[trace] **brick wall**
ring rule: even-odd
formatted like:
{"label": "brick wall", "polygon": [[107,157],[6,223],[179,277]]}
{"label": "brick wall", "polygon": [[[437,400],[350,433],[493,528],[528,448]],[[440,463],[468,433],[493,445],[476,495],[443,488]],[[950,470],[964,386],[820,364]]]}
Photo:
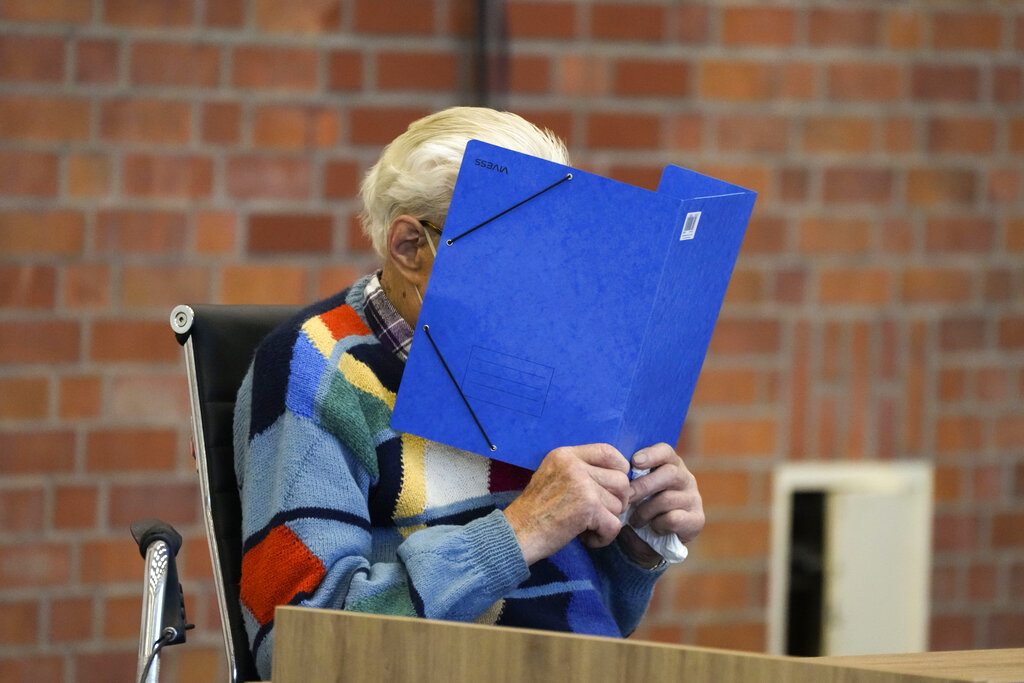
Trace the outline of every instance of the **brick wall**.
{"label": "brick wall", "polygon": [[[932,648],[1024,646],[1024,65],[1024,4],[1018,1],[701,3],[509,0],[509,95],[498,101],[565,136],[578,166],[649,187],[671,161],[756,189],[760,196],[680,446],[699,475],[710,521],[689,562],[663,579],[640,636],[670,641],[758,650],[764,647],[771,468],[787,460],[929,459],[936,466]],[[0,18],[0,680],[129,680],[134,672],[143,566],[126,528],[136,517],[161,516],[183,532],[182,574],[196,631],[163,659],[165,681],[222,678],[221,643],[186,428],[188,411],[180,353],[166,323],[170,307],[184,301],[300,303],[337,290],[375,263],[353,220],[357,180],[385,143],[415,117],[446,105],[473,102],[473,4],[467,0],[255,0],[2,0]]]}

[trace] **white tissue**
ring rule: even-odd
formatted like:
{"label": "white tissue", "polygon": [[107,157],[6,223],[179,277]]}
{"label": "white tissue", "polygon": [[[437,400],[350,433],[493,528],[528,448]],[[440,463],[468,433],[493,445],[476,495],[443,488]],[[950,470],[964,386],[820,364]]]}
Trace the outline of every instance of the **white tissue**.
{"label": "white tissue", "polygon": [[[688,557],[688,549],[675,534],[669,534],[659,535],[652,531],[649,525],[638,529],[634,528],[635,533],[654,550],[660,554],[666,562],[673,564],[681,562]],[[620,521],[625,525],[633,509],[633,504],[630,504],[619,517]],[[631,472],[631,480],[647,474],[649,469],[640,470],[633,468]]]}

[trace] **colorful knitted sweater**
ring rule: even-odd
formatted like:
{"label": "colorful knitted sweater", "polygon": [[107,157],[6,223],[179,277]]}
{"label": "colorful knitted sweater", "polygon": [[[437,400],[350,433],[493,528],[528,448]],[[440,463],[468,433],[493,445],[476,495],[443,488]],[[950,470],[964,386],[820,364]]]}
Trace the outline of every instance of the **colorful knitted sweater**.
{"label": "colorful knitted sweater", "polygon": [[366,278],[336,296],[312,306],[272,333],[259,347],[238,395],[235,413],[235,461],[243,512],[243,554],[241,598],[247,631],[260,675],[269,679],[275,606],[287,604],[538,628],[610,636],[629,635],[642,617],[658,574],[635,565],[614,545],[590,551],[576,540],[551,557],[527,567],[513,531],[502,511],[525,486],[531,472],[390,429],[389,421],[405,362],[374,335],[364,312]]}

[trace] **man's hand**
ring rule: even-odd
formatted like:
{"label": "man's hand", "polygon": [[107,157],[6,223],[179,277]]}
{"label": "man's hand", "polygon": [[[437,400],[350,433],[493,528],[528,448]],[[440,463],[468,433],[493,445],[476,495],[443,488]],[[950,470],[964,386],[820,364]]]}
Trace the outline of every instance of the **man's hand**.
{"label": "man's hand", "polygon": [[600,547],[610,544],[619,533],[621,526],[618,518],[630,500],[631,488],[628,478],[629,464],[624,456],[607,443],[557,448],[548,453],[524,490],[505,510],[505,515],[515,532],[528,565],[553,554],[579,535],[587,546]]}
{"label": "man's hand", "polygon": [[682,459],[669,444],[662,443],[636,451],[631,462],[636,469],[651,469],[649,473],[630,482],[630,502],[644,501],[635,506],[628,521],[634,528],[641,528],[647,525],[658,535],[673,533],[684,543],[693,540],[704,527],[705,519],[701,499],[694,476],[690,473]]}

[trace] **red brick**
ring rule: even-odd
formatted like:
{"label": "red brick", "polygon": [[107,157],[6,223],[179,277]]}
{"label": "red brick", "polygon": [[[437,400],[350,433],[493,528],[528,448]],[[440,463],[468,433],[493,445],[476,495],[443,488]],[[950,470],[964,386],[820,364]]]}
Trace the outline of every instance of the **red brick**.
{"label": "red brick", "polygon": [[140,85],[159,85],[189,87],[214,87],[220,82],[220,50],[217,46],[197,43],[162,42],[140,42],[133,45],[130,57],[130,75],[132,83]]}
{"label": "red brick", "polygon": [[6,589],[21,588],[33,588],[49,586],[61,586],[71,579],[71,548],[69,544],[54,542],[34,542],[28,541],[15,544],[0,544],[0,582]]}
{"label": "red brick", "polygon": [[952,351],[981,350],[985,345],[986,335],[984,318],[977,316],[965,316],[944,319],[939,324],[939,340],[940,348],[944,351]]}
{"label": "red brick", "polygon": [[196,218],[196,249],[199,254],[228,254],[233,252],[236,241],[235,237],[237,220],[236,215],[230,211],[201,211]]}
{"label": "red brick", "polygon": [[314,297],[318,299],[326,298],[339,292],[350,285],[363,274],[363,270],[359,268],[350,266],[336,266],[321,269],[317,277],[317,282]]}
{"label": "red brick", "polygon": [[873,231],[871,222],[866,219],[831,216],[811,216],[802,220],[799,227],[800,231],[799,246],[801,251],[816,254],[829,253],[864,254],[871,248]]}
{"label": "red brick", "polygon": [[409,124],[431,112],[425,109],[415,108],[398,108],[358,107],[353,109],[351,116],[351,139],[354,144],[361,145],[383,145],[388,143],[406,130]]}
{"label": "red brick", "polygon": [[974,617],[957,614],[937,615],[932,614],[931,621],[929,643],[929,649],[934,651],[955,650],[968,650],[976,648],[976,623]]}
{"label": "red brick", "polygon": [[655,97],[686,97],[690,92],[690,66],[688,60],[645,59],[637,58],[624,58],[617,61],[615,66],[614,93],[626,96]]}
{"label": "red brick", "polygon": [[48,379],[44,377],[16,377],[0,376],[0,420],[22,420],[41,419],[47,417],[49,410],[50,396]]}
{"label": "red brick", "polygon": [[588,116],[587,141],[589,146],[597,148],[636,149],[654,149],[660,145],[660,122],[658,117],[651,114],[631,113],[596,112]]}
{"label": "red brick", "polygon": [[347,251],[352,252],[369,252],[373,251],[373,246],[371,241],[363,230],[357,215],[351,215],[347,221],[346,240],[345,246]]}
{"label": "red brick", "polygon": [[56,271],[54,267],[29,264],[8,265],[0,265],[0,308],[15,309],[52,309],[55,303]]}
{"label": "red brick", "polygon": [[[933,488],[935,502],[949,502],[958,500],[962,492],[963,469],[959,467],[936,467],[934,471]],[[941,587],[933,583],[933,598],[944,592]]]}
{"label": "red brick", "polygon": [[744,572],[734,571],[730,572],[715,572],[691,573],[687,575],[685,580],[678,585],[673,596],[673,609],[683,613],[691,613],[696,610],[713,610],[717,611],[750,607],[749,575]]}
{"label": "red brick", "polygon": [[[356,0],[354,10],[354,28],[359,33],[398,34],[428,34],[433,31],[435,18],[434,3],[425,3],[418,0]],[[400,17],[400,21],[395,20]]]}
{"label": "red brick", "polygon": [[809,152],[818,153],[838,152],[843,153],[868,153],[872,148],[876,127],[874,121],[868,118],[832,116],[828,117],[811,117],[805,123],[803,133],[804,148]]}
{"label": "red brick", "polygon": [[382,90],[444,91],[454,89],[458,81],[458,64],[455,54],[448,52],[433,53],[429,52],[397,52],[387,51],[379,54],[377,58],[377,87]]}
{"label": "red brick", "polygon": [[932,15],[932,46],[938,49],[962,50],[967,49],[994,50],[1001,46],[1002,30],[1002,18],[996,14],[989,14],[958,12],[942,12]]}
{"label": "red brick", "polygon": [[115,582],[135,582],[143,576],[144,563],[137,546],[128,539],[117,538],[109,540],[87,540],[82,543],[81,552],[81,583],[86,584],[107,584]]}
{"label": "red brick", "polygon": [[[135,423],[142,423],[180,418],[182,424],[186,424],[190,415],[190,405],[184,373],[177,371],[169,374],[151,373],[141,373],[115,377],[110,381],[108,415],[113,418]],[[160,308],[163,312],[170,310],[171,305]]]}
{"label": "red brick", "polygon": [[136,615],[142,614],[142,596],[132,596],[112,596],[106,599],[102,629],[103,637],[109,640],[122,640],[130,638],[138,633],[138,624],[134,624]]}
{"label": "red brick", "polygon": [[1019,102],[1024,94],[1024,72],[1019,66],[997,66],[994,71],[993,78],[993,98],[996,102],[1006,104]]}
{"label": "red brick", "polygon": [[213,163],[211,158],[192,155],[182,156],[172,155],[133,154],[126,157],[124,161],[124,192],[130,196],[152,198],[175,198],[198,199],[210,196],[213,186]]}
{"label": "red brick", "polygon": [[306,271],[305,267],[279,266],[231,266],[224,269],[221,281],[221,292],[217,300],[227,304],[303,304],[309,301],[306,290]]}
{"label": "red brick", "polygon": [[921,37],[924,32],[924,14],[918,11],[909,9],[888,11],[883,15],[885,44],[890,47],[898,49],[918,48],[922,43]]}
{"label": "red brick", "polygon": [[949,204],[972,204],[977,196],[977,180],[974,172],[970,170],[931,168],[913,168],[907,172],[907,200],[910,204],[931,206]]}
{"label": "red brick", "polygon": [[329,215],[307,214],[259,214],[251,216],[250,220],[247,250],[252,254],[301,253],[329,253],[332,247],[333,217]]}
{"label": "red brick", "polygon": [[949,268],[910,268],[904,274],[902,281],[903,300],[909,303],[918,303],[957,302],[969,299],[971,288],[971,276],[967,271]]}
{"label": "red brick", "polygon": [[58,22],[84,22],[90,19],[92,14],[91,4],[83,3],[79,0],[55,0],[45,3],[40,3],[35,0],[6,0],[0,8],[0,17],[9,20],[53,23]]}
{"label": "red brick", "polygon": [[992,542],[995,548],[1019,548],[1024,547],[1024,514],[1007,512],[994,515],[993,519]]}
{"label": "red brick", "polygon": [[111,299],[111,275],[109,266],[87,263],[78,263],[65,266],[63,295],[64,305],[71,309],[103,309],[109,307]]}
{"label": "red brick", "polygon": [[850,304],[855,305],[877,305],[887,303],[891,298],[890,272],[883,268],[836,268],[825,270],[820,273],[818,285],[819,299],[823,304],[832,305]]}
{"label": "red brick", "polygon": [[744,470],[721,470],[707,469],[699,472],[698,481],[698,487],[705,505],[712,509],[741,508],[750,505],[752,495],[754,491],[751,474]]}
{"label": "red brick", "polygon": [[364,59],[362,54],[355,50],[335,50],[330,53],[328,66],[329,78],[329,86],[331,90],[354,91],[361,89],[364,84]]}
{"label": "red brick", "polygon": [[718,148],[724,151],[757,152],[782,152],[789,148],[789,121],[786,117],[746,115],[724,115],[718,118]]}
{"label": "red brick", "polygon": [[216,144],[231,144],[236,143],[240,140],[241,118],[241,106],[236,102],[211,102],[204,104],[202,112],[202,128],[201,135],[204,142]]}
{"label": "red brick", "polygon": [[509,62],[508,88],[511,93],[546,93],[550,91],[552,86],[552,68],[551,59],[545,55],[526,55],[518,54],[510,57]]}
{"label": "red brick", "polygon": [[100,125],[101,137],[106,141],[158,144],[162,145],[183,144],[189,140],[191,124],[191,105],[182,101],[141,98],[106,101],[102,104],[100,114]]}
{"label": "red brick", "polygon": [[60,378],[58,393],[58,416],[67,419],[94,417],[100,414],[102,401],[102,384],[100,378],[95,376],[69,376],[65,375]]}
{"label": "red brick", "polygon": [[46,153],[22,151],[0,151],[0,166],[3,170],[0,174],[0,195],[35,197],[52,197],[56,195],[57,186],[58,161],[55,155]]}
{"label": "red brick", "polygon": [[699,81],[701,96],[707,99],[734,101],[752,101],[769,99],[778,95],[778,71],[773,65],[755,62],[709,60],[701,64]]}
{"label": "red brick", "polygon": [[96,153],[82,152],[69,155],[67,166],[67,186],[69,195],[76,198],[95,198],[104,197],[110,194],[112,190],[112,165],[110,157],[105,153]]}
{"label": "red brick", "polygon": [[220,28],[241,28],[244,24],[246,11],[246,7],[249,3],[245,0],[218,0],[217,2],[205,4],[205,25]]}
{"label": "red brick", "polygon": [[232,58],[232,84],[242,88],[265,89],[296,92],[303,91],[313,91],[317,86],[317,53],[314,49],[282,47],[240,46],[235,49]]}
{"label": "red brick", "polygon": [[570,2],[545,2],[529,0],[515,0],[507,5],[506,14],[508,37],[513,40],[524,38],[554,38],[571,39],[578,35],[576,20],[577,4]]}
{"label": "red brick", "polygon": [[64,431],[24,432],[0,432],[0,473],[5,476],[65,473],[71,471],[74,465],[75,438],[73,433]]}
{"label": "red brick", "polygon": [[591,36],[599,40],[650,41],[658,41],[664,38],[667,20],[665,6],[639,3],[621,4],[599,3],[591,6],[590,31]]}
{"label": "red brick", "polygon": [[1006,247],[1012,252],[1020,252],[1024,251],[1024,217],[1008,221],[1006,228]]}
{"label": "red brick", "polygon": [[726,45],[742,46],[747,45],[776,46],[788,46],[793,44],[795,39],[796,13],[790,8],[747,6],[738,7],[727,7],[722,10],[722,42]]}
{"label": "red brick", "polygon": [[97,233],[96,246],[99,251],[118,254],[129,253],[146,253],[153,254],[182,252],[185,244],[186,230],[186,217],[184,213],[154,210],[101,210],[97,217]]}
{"label": "red brick", "polygon": [[763,651],[766,638],[764,621],[749,622],[703,623],[697,626],[696,633],[693,643],[697,646],[723,648],[727,649],[754,652],[759,652]]}
{"label": "red brick", "polygon": [[916,99],[926,101],[947,101],[970,102],[978,99],[980,90],[980,73],[978,68],[973,66],[957,65],[917,64],[913,69],[911,75],[911,94]]}
{"label": "red brick", "polygon": [[[0,532],[8,534],[20,534],[24,537],[28,535],[39,536],[43,531],[45,515],[45,491],[40,487],[30,487],[0,489]],[[0,632],[3,628],[2,617],[0,617]],[[5,642],[0,634],[0,643]]]}
{"label": "red brick", "polygon": [[199,494],[197,482],[193,481],[189,483],[174,483],[170,482],[113,486],[109,492],[108,513],[108,523],[114,527],[127,527],[135,520],[155,517],[174,525],[188,525],[196,523]]}
{"label": "red brick", "polygon": [[933,547],[936,552],[953,551],[963,552],[977,549],[979,544],[980,530],[979,520],[971,515],[958,515],[937,513],[933,521]]}
{"label": "red brick", "polygon": [[1024,150],[1024,118],[1018,118],[1010,121],[1009,140],[1011,150],[1019,152]]}
{"label": "red brick", "polygon": [[80,326],[77,322],[65,320],[5,320],[0,323],[0,363],[45,363],[49,364],[70,362],[79,360]]}
{"label": "red brick", "polygon": [[179,28],[192,25],[194,3],[184,0],[105,0],[103,14],[105,21],[114,25],[138,27],[148,27]]}
{"label": "red brick", "polygon": [[873,10],[833,9],[814,8],[810,12],[808,33],[810,45],[832,48],[839,46],[871,47],[879,44],[880,28],[880,17],[878,12]]}
{"label": "red brick", "polygon": [[994,649],[1011,648],[1020,648],[1024,641],[1024,617],[1016,611],[1005,611],[990,616],[988,620],[988,642],[986,646]]}
{"label": "red brick", "polygon": [[1000,347],[1006,349],[1020,349],[1024,348],[1024,316],[1020,315],[1008,315],[999,319],[998,328],[998,342]]}
{"label": "red brick", "polygon": [[[1007,398],[1010,394],[1010,378],[1002,368],[980,368],[976,375],[975,394],[979,400],[997,402]],[[1017,424],[1011,417],[1005,420],[999,419],[996,424],[996,439],[997,445],[1005,445],[1000,443],[1002,437],[1013,432],[1012,427]],[[1001,431],[1005,428],[1010,428],[1009,432]]]}
{"label": "red brick", "polygon": [[711,560],[720,559],[736,560],[746,558],[762,558],[768,555],[769,523],[766,519],[740,519],[734,520],[718,518],[711,518],[703,532],[693,544],[693,551],[699,551],[701,556]]}
{"label": "red brick", "polygon": [[258,108],[255,112],[253,122],[253,143],[259,147],[275,147],[295,149],[320,149],[333,147],[338,143],[340,126],[339,115],[335,107],[272,105]]}
{"label": "red brick", "polygon": [[773,353],[778,350],[780,331],[778,321],[765,318],[742,318],[722,316],[716,325],[710,347],[713,353],[735,354],[750,353]]}
{"label": "red brick", "polygon": [[335,0],[304,0],[282,4],[276,0],[259,0],[255,4],[255,17],[257,27],[261,30],[270,32],[314,35],[335,32],[340,26],[340,4]]}
{"label": "red brick", "polygon": [[561,93],[578,96],[602,96],[610,93],[612,80],[610,59],[602,55],[586,54],[568,54],[561,57],[558,71],[557,90]]}
{"label": "red brick", "polygon": [[[135,651],[127,643],[121,646],[109,645],[104,649],[98,651],[88,650],[76,652],[74,660],[75,669],[78,673],[75,683],[107,683],[111,681],[128,681],[132,679],[136,670],[137,658]],[[166,655],[161,661],[173,661],[174,654]]]}
{"label": "red brick", "polygon": [[77,53],[75,77],[75,81],[81,83],[112,83],[117,80],[119,68],[118,63],[118,43],[113,40],[81,40],[77,45]]}
{"label": "red brick", "polygon": [[765,278],[764,273],[758,270],[738,268],[732,274],[725,296],[725,305],[736,304],[751,304],[758,303],[764,300]]}
{"label": "red brick", "polygon": [[280,157],[268,157],[248,155],[228,158],[226,182],[228,195],[236,199],[306,199],[310,196],[312,188],[312,174],[309,161],[302,158]]}
{"label": "red brick", "polygon": [[19,645],[23,646],[34,644],[39,636],[39,621],[40,603],[34,600],[21,600],[17,601],[5,601],[0,604],[0,644],[7,646]]}
{"label": "red brick", "polygon": [[44,36],[2,35],[0,39],[0,78],[6,81],[49,82],[59,82],[63,79],[65,58],[64,43],[61,38]]}
{"label": "red brick", "polygon": [[1011,204],[1018,201],[1021,196],[1022,173],[1015,170],[1004,168],[992,169],[988,174],[986,197],[994,203]]}
{"label": "red brick", "polygon": [[161,311],[168,311],[176,305],[185,302],[202,302],[210,300],[210,274],[208,268],[199,266],[152,265],[126,265],[123,270],[120,289],[121,301],[124,308],[155,308]]}
{"label": "red brick", "polygon": [[170,331],[166,320],[159,321],[114,319],[97,319],[93,322],[89,357],[93,360],[103,362],[171,362],[180,360],[180,350]]}
{"label": "red brick", "polygon": [[893,171],[889,168],[837,167],[825,168],[823,193],[825,201],[839,203],[855,203],[884,204],[890,202],[893,183]]}
{"label": "red brick", "polygon": [[884,148],[888,153],[903,154],[909,153],[916,149],[918,144],[918,134],[915,120],[904,117],[897,117],[885,121],[883,130]]}
{"label": "red brick", "polygon": [[323,194],[325,198],[340,199],[350,199],[356,197],[358,193],[361,177],[359,165],[355,161],[343,160],[330,160],[325,163]]}
{"label": "red brick", "polygon": [[88,471],[110,473],[117,472],[172,471],[178,459],[177,436],[174,430],[166,429],[140,429],[106,429],[94,431],[88,435],[86,447],[86,466]]}
{"label": "red brick", "polygon": [[975,154],[987,154],[994,150],[996,131],[995,122],[991,119],[960,117],[962,118],[938,118],[930,120],[928,130],[928,149],[934,152],[940,152]]}
{"label": "red brick", "polygon": [[935,448],[939,453],[956,452],[974,453],[984,446],[984,425],[979,418],[968,416],[952,416],[948,417],[941,417],[936,421],[935,436]]}
{"label": "red brick", "polygon": [[926,225],[925,242],[926,250],[934,252],[967,253],[978,253],[991,251],[995,242],[995,226],[989,217],[953,217],[943,216],[930,218]]}
{"label": "red brick", "polygon": [[734,418],[732,419],[708,419],[701,423],[701,428],[699,451],[705,455],[767,456],[775,453],[776,435],[776,425],[773,419]]}
{"label": "red brick", "polygon": [[98,488],[94,486],[69,484],[57,487],[54,493],[53,514],[53,523],[56,529],[87,529],[94,528],[96,524],[99,496]]}

